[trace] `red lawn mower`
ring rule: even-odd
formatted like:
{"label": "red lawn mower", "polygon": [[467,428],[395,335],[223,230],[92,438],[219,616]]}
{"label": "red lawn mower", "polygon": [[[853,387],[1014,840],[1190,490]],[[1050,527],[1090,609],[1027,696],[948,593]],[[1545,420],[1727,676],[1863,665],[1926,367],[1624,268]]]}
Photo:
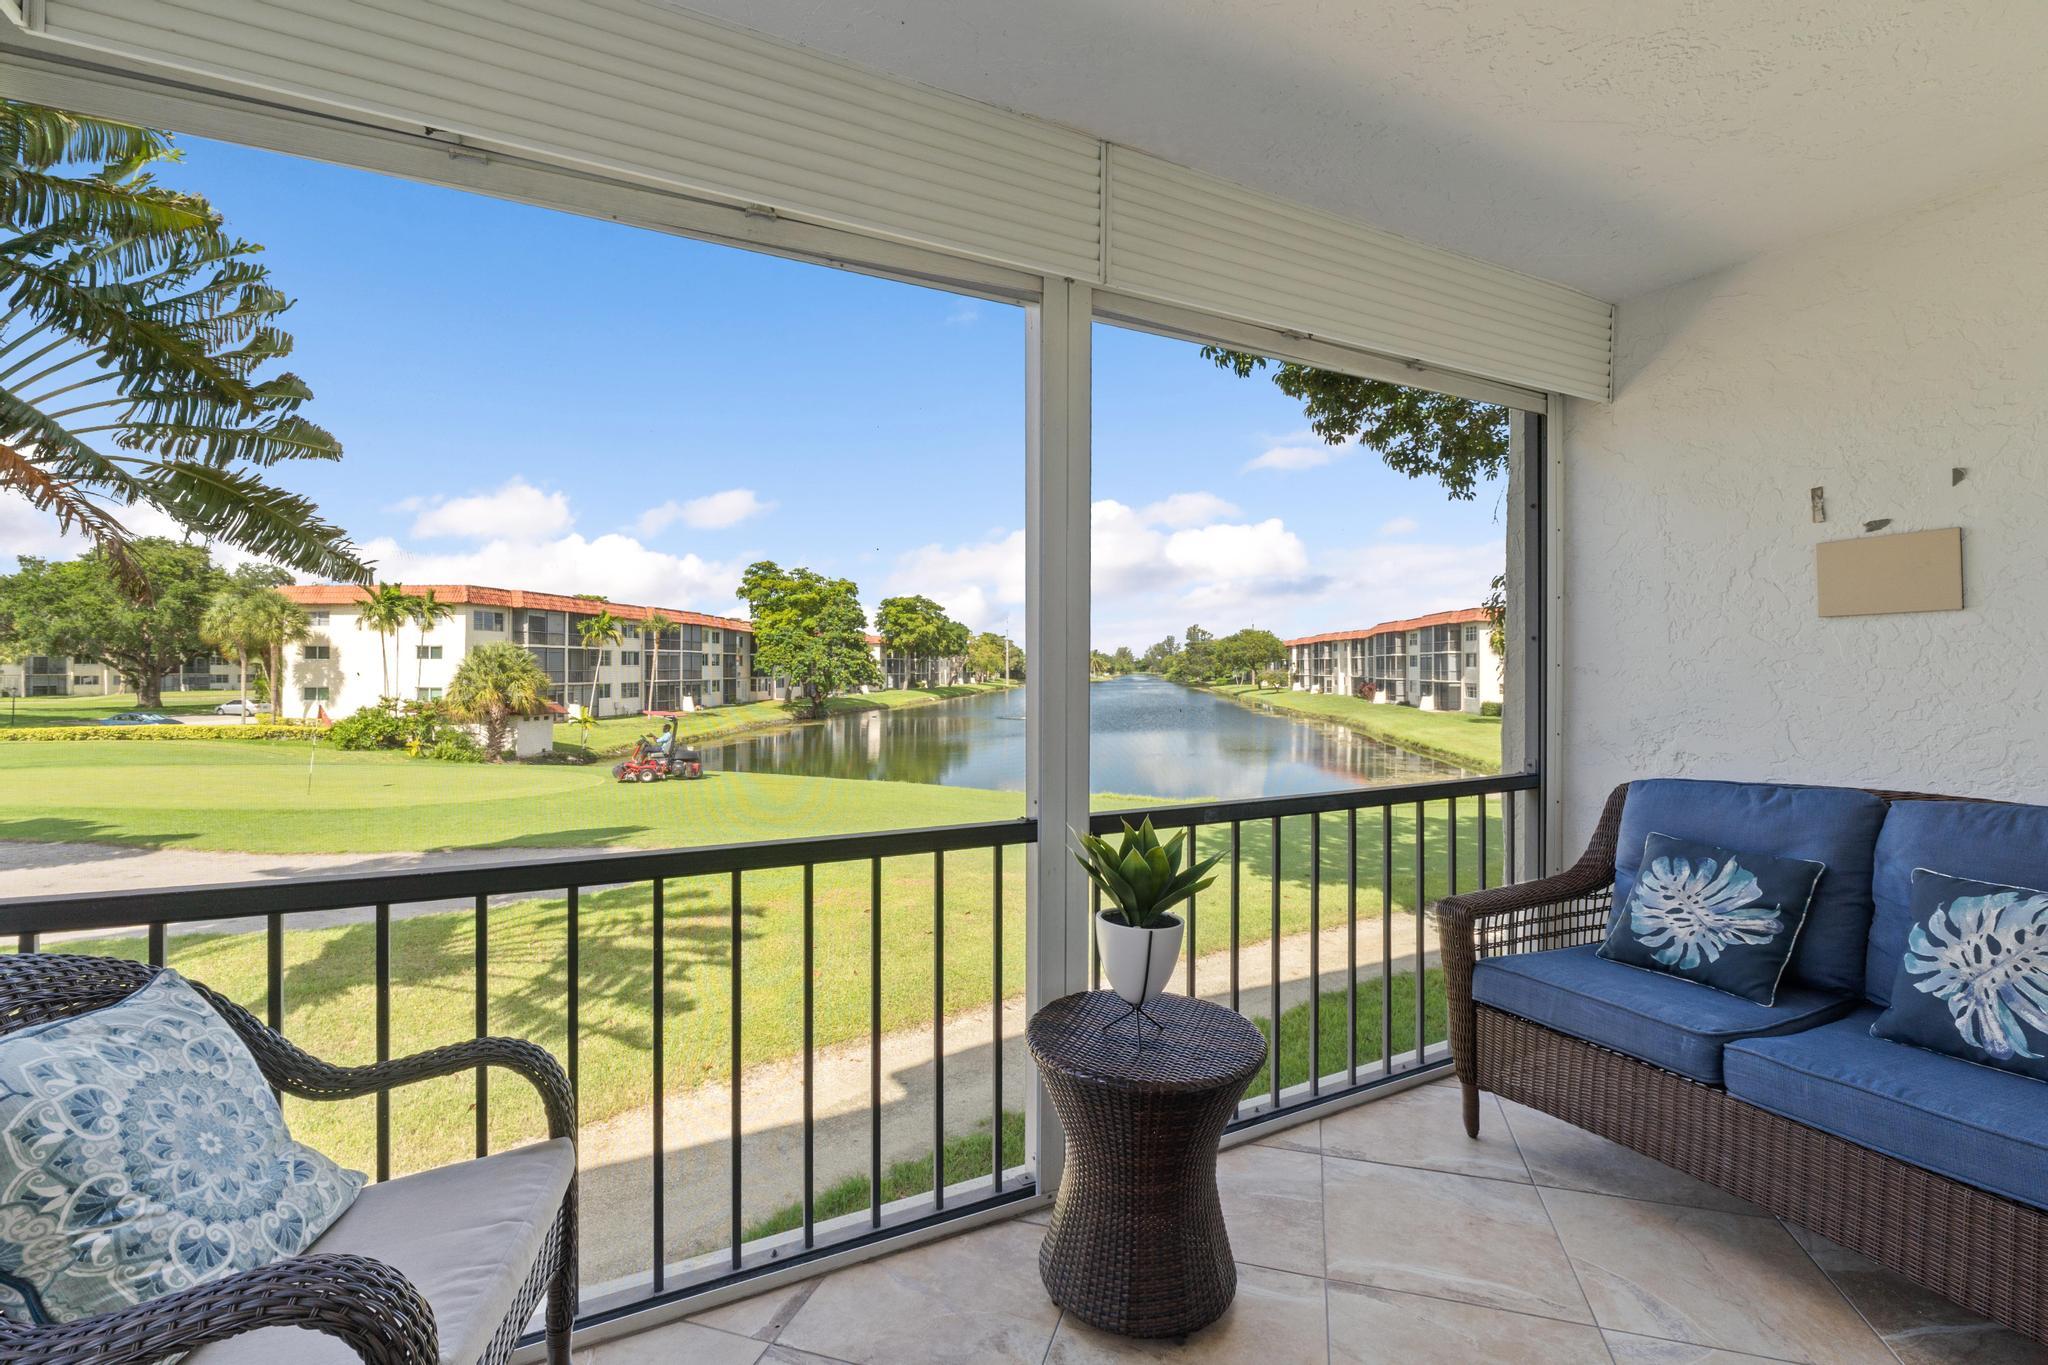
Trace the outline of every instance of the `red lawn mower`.
{"label": "red lawn mower", "polygon": [[632,755],[613,767],[612,776],[619,782],[654,782],[674,778],[695,781],[703,776],[702,755],[694,749],[682,748],[666,750],[644,738],[636,746]]}

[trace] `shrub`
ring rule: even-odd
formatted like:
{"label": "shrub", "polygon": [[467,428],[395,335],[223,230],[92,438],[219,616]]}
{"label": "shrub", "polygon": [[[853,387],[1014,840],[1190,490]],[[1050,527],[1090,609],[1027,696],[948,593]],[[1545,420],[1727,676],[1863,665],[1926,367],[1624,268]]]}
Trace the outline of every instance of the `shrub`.
{"label": "shrub", "polygon": [[328,740],[335,748],[351,751],[404,748],[409,737],[405,719],[386,706],[364,708],[334,723],[328,731]]}
{"label": "shrub", "polygon": [[440,704],[429,702],[396,702],[387,698],[377,706],[362,709],[334,723],[327,734],[335,747],[343,750],[424,749],[432,746],[448,729],[447,713]]}
{"label": "shrub", "polygon": [[1481,703],[1479,714],[1483,717],[1492,717],[1497,718],[1502,715],[1502,703],[1489,701]]}
{"label": "shrub", "polygon": [[318,740],[323,732],[315,726],[270,722],[250,725],[145,726],[68,725],[0,728],[0,743],[33,742],[121,741],[128,742]]}
{"label": "shrub", "polygon": [[455,728],[443,730],[432,743],[420,751],[420,756],[445,762],[480,763],[488,761],[489,756],[479,742],[467,731]]}

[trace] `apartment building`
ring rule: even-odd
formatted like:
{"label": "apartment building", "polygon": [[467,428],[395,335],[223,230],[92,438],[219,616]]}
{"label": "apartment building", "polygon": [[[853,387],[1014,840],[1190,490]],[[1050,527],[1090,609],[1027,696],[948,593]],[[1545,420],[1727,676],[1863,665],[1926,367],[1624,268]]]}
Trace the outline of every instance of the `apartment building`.
{"label": "apartment building", "polygon": [[[31,655],[16,661],[0,661],[0,697],[61,696],[105,696],[129,690],[119,673],[94,659]],[[236,685],[235,665],[217,656],[198,656],[160,679],[160,689],[165,692],[233,689]]]}
{"label": "apartment building", "polygon": [[[387,696],[438,701],[469,651],[488,643],[516,643],[530,652],[551,681],[550,699],[565,710],[586,706],[599,718],[650,711],[675,711],[787,696],[777,680],[755,674],[752,628],[747,621],[681,609],[637,605],[558,594],[472,585],[404,585],[409,594],[434,593],[437,600],[455,607],[455,615],[427,630],[412,622],[390,637],[360,625],[361,588],[349,585],[290,585],[279,590],[308,611],[308,637],[286,649],[283,714],[338,718]],[[625,636],[615,644],[587,647],[577,625],[607,611],[625,624]],[[644,624],[657,614],[667,622],[658,631]]]}
{"label": "apartment building", "polygon": [[956,686],[967,681],[964,656],[926,656],[884,652],[881,637],[869,635],[870,648],[879,662],[886,686],[891,689],[911,689]]}
{"label": "apartment building", "polygon": [[1485,704],[1502,701],[1502,661],[1492,648],[1490,620],[1484,608],[1466,608],[1384,623],[1365,629],[1327,632],[1286,641],[1293,690],[1364,697],[1383,703],[1409,705],[1428,710],[1480,711]]}

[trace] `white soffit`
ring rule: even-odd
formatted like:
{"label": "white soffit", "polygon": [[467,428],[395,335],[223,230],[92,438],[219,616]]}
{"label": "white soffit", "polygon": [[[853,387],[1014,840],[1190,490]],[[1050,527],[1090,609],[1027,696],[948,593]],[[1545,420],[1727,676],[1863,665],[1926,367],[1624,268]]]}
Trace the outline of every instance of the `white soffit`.
{"label": "white soffit", "polygon": [[1424,364],[1579,397],[1606,399],[1610,388],[1612,307],[1587,295],[1252,191],[1120,146],[1109,149],[1109,255],[1107,277],[1110,288]]}
{"label": "white soffit", "polygon": [[1579,292],[1255,192],[1082,134],[892,77],[646,0],[32,0],[26,9],[32,34],[145,74],[171,73],[199,89],[266,96],[296,107],[359,118],[623,180],[700,194],[965,257],[1096,283],[1132,295],[1488,379],[1595,399],[1609,397],[1612,308]]}

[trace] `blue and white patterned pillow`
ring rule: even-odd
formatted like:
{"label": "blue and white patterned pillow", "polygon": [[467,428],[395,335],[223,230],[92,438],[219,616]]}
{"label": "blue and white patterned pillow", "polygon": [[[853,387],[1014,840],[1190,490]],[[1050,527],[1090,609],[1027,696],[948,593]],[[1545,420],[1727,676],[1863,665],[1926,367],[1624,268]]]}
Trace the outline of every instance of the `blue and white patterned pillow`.
{"label": "blue and white patterned pillow", "polygon": [[146,986],[112,1006],[0,1037],[0,1312],[19,1321],[55,1324],[109,1311],[297,1254],[310,1245],[350,1205],[366,1179],[291,1139],[280,1108],[252,1055],[218,1012],[175,972],[162,971]]}
{"label": "blue and white patterned pillow", "polygon": [[1893,985],[1891,1003],[1870,1028],[1874,1037],[1901,1042],[2041,1080],[2048,1080],[2048,891],[1957,878],[1925,869],[1915,869],[1910,880],[1913,921]]}
{"label": "blue and white patterned pillow", "polygon": [[1741,852],[1652,832],[1646,839],[1640,867],[1627,901],[1617,907],[1598,955],[1624,964],[1666,973],[1771,1006],[1825,865],[1817,862]]}

